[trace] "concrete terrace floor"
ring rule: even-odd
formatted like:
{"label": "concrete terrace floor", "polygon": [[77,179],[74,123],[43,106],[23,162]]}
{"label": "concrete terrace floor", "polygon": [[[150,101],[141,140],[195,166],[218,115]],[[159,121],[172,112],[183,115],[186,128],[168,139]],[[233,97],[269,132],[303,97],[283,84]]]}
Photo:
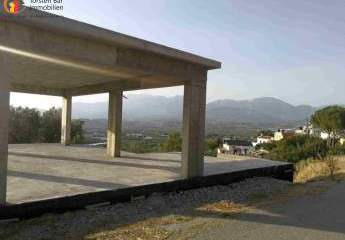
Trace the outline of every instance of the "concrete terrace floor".
{"label": "concrete terrace floor", "polygon": [[[21,145],[9,145],[9,155],[7,200],[9,204],[52,198],[102,190],[115,189],[130,187],[176,180],[180,178],[181,154],[177,153],[163,153],[137,154],[122,152],[123,157],[114,159],[105,155],[105,149],[101,148],[94,148],[82,146],[70,146],[66,147],[59,144],[23,144]],[[259,159],[227,160],[211,157],[205,157],[205,175],[209,175],[248,169],[284,164],[285,163]]]}

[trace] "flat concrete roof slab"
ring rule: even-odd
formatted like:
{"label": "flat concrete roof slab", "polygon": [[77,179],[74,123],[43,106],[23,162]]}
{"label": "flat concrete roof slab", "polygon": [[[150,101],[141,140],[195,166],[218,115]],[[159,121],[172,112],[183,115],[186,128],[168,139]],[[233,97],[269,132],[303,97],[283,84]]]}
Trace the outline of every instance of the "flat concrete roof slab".
{"label": "flat concrete roof slab", "polygon": [[[102,148],[94,148],[79,146],[73,146],[65,147],[59,144],[24,144],[22,145],[9,145],[9,150],[8,195],[8,203],[18,203],[73,195],[90,192],[139,186],[156,183],[160,183],[180,179],[181,157],[181,153],[166,153],[136,154],[123,152],[123,157],[114,159],[106,156],[106,150]],[[205,157],[205,175],[209,175],[232,172],[248,169],[281,165],[287,164],[286,163],[260,159],[227,160],[223,160],[211,157]]]}
{"label": "flat concrete roof slab", "polygon": [[101,28],[84,23],[32,9],[27,8],[17,16],[11,16],[0,13],[0,56],[5,56],[8,67],[12,69],[10,77],[11,91],[61,96],[68,95],[83,95],[107,92],[112,89],[132,90],[167,87],[184,85],[186,82],[197,81],[205,75],[207,71],[220,68],[222,63],[176,49]]}
{"label": "flat concrete roof slab", "polygon": [[135,49],[142,50],[162,55],[180,60],[194,63],[205,66],[209,69],[216,69],[221,67],[221,63],[217,61],[190,53],[152,42],[134,37],[124,34],[109,30],[89,24],[50,13],[41,11],[27,7],[24,12],[21,13],[20,17],[15,17],[1,13],[0,14],[3,19],[10,20],[17,23],[26,25],[48,31],[56,32],[76,37],[99,42],[110,45],[118,45]]}

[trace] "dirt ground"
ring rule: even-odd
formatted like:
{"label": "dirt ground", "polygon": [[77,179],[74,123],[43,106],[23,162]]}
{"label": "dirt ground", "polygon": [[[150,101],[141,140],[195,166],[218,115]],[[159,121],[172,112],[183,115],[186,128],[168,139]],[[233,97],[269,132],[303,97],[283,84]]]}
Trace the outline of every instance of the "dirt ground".
{"label": "dirt ground", "polygon": [[[295,199],[302,198],[308,196],[319,197],[338,183],[326,181],[303,184],[295,184],[268,178],[257,178],[226,186],[219,186],[163,195],[156,195],[130,203],[107,206],[57,215],[46,215],[39,218],[17,222],[3,222],[0,226],[0,239],[98,239],[130,240],[173,239],[196,239],[213,235],[212,232],[227,225],[229,221],[237,221],[242,216],[255,216],[264,212],[275,214],[276,210],[270,210],[280,205],[289,203]],[[248,221],[240,222],[244,228],[250,228]],[[204,238],[206,239],[223,239],[218,232],[218,238]],[[267,224],[261,221],[259,216],[256,223]],[[255,223],[255,218],[251,218],[251,222]],[[270,224],[275,228],[280,225]]]}

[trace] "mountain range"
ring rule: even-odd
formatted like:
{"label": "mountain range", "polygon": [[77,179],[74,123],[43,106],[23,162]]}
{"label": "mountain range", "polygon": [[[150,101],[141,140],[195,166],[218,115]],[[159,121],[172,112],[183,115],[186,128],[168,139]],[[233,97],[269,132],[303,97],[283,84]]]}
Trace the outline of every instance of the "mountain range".
{"label": "mountain range", "polygon": [[[270,97],[263,97],[250,100],[233,100],[227,99],[214,101],[207,104],[206,111],[206,117],[208,122],[230,122],[253,123],[261,124],[278,123],[287,123],[304,121],[309,118],[317,108],[307,105],[302,105],[296,106],[285,102],[279,99]],[[168,97],[139,94],[140,95],[129,95],[124,99],[123,112],[124,120],[133,121],[170,120],[182,120],[183,96]],[[107,102],[89,103],[85,103],[77,102],[73,104],[73,118],[96,119],[107,119]]]}

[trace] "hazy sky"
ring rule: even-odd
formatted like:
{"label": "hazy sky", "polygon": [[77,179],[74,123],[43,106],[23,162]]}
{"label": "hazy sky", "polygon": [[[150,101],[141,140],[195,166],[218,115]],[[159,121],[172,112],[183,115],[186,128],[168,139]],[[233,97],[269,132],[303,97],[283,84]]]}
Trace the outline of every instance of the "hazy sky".
{"label": "hazy sky", "polygon": [[[303,104],[322,105],[334,103],[345,103],[345,0],[180,0],[64,0],[64,16],[130,35],[166,45],[220,61],[223,63],[221,70],[211,71],[209,75],[208,92],[208,101],[225,98],[244,99],[266,96],[276,97],[294,104]],[[13,105],[25,105],[46,108],[56,104],[60,106],[60,99],[32,95],[12,94],[11,101]],[[183,93],[182,88],[171,88],[144,92],[150,94],[171,96]],[[73,100],[86,102],[107,100],[105,95],[77,98]]]}

